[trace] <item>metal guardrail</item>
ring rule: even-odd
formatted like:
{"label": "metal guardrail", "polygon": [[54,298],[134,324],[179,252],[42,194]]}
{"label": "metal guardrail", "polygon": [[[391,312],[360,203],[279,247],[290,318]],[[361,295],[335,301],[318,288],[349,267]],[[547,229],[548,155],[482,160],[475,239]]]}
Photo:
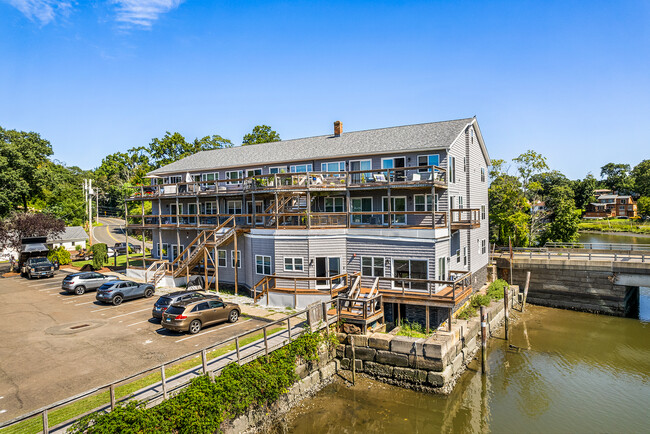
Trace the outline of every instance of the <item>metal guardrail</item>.
{"label": "metal guardrail", "polygon": [[[627,261],[636,260],[640,260],[641,263],[650,262],[650,251],[640,250],[630,251],[624,251],[614,250],[610,253],[594,251],[591,249],[577,249],[567,248],[566,251],[554,250],[550,250],[544,246],[543,248],[512,248],[513,255],[520,257],[526,256],[530,259],[548,259],[560,257],[568,259],[585,259],[589,261],[596,260],[610,260],[614,262],[618,262],[627,259]],[[491,259],[498,257],[508,257],[510,249],[506,248],[496,248],[496,252],[492,255]]]}
{"label": "metal guardrail", "polygon": [[[267,337],[267,329],[282,323],[287,322],[288,344],[308,330],[312,330],[310,314],[314,309],[309,307],[301,311],[219,342],[199,350],[184,355],[164,363],[102,386],[97,387],[30,412],[0,424],[0,431],[41,414],[43,422],[43,433],[48,434],[50,430],[55,430],[71,425],[88,414],[115,408],[116,403],[127,402],[137,393],[146,390],[154,390],[159,387],[162,391],[146,398],[144,402],[152,402],[160,398],[167,399],[170,392],[182,389],[191,383],[191,379],[179,385],[174,386],[173,390],[168,390],[167,383],[174,379],[179,378],[201,367],[203,373],[212,375],[222,370],[224,367],[209,371],[207,365],[207,352],[218,347],[234,342],[236,348],[237,362],[241,364],[254,360],[263,355],[267,355],[276,348],[269,349],[268,340],[278,334],[284,333],[286,331],[279,331]],[[110,404],[104,404],[92,410],[63,421],[52,427],[48,427],[48,415],[51,411],[92,396],[101,391],[108,391],[110,396]],[[123,384],[138,377],[157,372],[161,373],[161,381],[145,386],[140,390],[118,400],[115,396],[116,385]],[[247,345],[252,346],[263,340],[264,348],[244,357],[240,356],[240,339],[261,332],[265,335],[261,338]],[[165,377],[165,368],[184,359],[194,358],[201,354],[201,362],[169,378]],[[337,321],[336,314],[331,318],[327,317],[327,303],[334,307],[335,300],[321,302],[322,317],[328,320],[317,323],[316,330],[326,328]],[[306,315],[308,319],[299,324],[306,323],[302,331],[292,335],[291,326],[291,319],[301,315]]]}
{"label": "metal guardrail", "polygon": [[563,248],[580,249],[603,250],[618,250],[641,251],[645,251],[650,252],[650,244],[639,244],[617,243],[579,243],[577,242],[573,243],[547,242],[544,247],[549,248]]}

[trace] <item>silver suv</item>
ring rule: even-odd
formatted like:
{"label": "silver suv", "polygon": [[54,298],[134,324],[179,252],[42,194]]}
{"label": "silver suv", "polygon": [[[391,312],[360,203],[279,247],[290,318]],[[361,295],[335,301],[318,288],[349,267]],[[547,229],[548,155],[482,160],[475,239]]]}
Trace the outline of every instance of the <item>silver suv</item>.
{"label": "silver suv", "polygon": [[98,288],[106,282],[118,279],[118,276],[105,275],[95,272],[82,272],[71,274],[65,277],[62,282],[62,289],[70,293],[74,293],[78,295],[82,295],[89,290],[94,290]]}

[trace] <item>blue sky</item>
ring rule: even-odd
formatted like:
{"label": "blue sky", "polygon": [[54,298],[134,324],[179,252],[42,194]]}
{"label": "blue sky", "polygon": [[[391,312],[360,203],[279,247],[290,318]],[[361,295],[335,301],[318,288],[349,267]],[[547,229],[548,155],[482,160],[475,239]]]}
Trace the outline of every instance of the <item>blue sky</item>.
{"label": "blue sky", "polygon": [[477,116],[491,157],[509,159],[531,148],[547,156],[550,166],[573,178],[582,177],[610,161],[634,164],[650,157],[650,142],[647,131],[650,102],[650,1],[459,1],[279,2],[171,0],[0,0],[0,127],[36,131],[52,142],[56,159],[85,168],[97,167],[104,155],[145,144],[169,131],[178,131],[190,139],[218,133],[236,143],[257,124],[269,124],[285,139],[331,133],[334,120],[341,120],[346,131]]}

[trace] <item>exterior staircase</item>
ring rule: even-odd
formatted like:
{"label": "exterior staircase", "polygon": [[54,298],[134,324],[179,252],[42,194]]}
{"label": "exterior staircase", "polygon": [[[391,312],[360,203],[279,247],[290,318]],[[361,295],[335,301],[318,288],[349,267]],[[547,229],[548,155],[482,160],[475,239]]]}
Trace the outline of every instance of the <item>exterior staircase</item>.
{"label": "exterior staircase", "polygon": [[[279,196],[278,199],[277,210],[278,214],[289,213],[301,213],[307,210],[307,196],[295,193],[293,194],[287,194]],[[273,200],[265,210],[265,214],[275,214],[275,200]],[[276,225],[276,216],[273,216],[266,219],[265,226],[268,227],[272,227]]]}

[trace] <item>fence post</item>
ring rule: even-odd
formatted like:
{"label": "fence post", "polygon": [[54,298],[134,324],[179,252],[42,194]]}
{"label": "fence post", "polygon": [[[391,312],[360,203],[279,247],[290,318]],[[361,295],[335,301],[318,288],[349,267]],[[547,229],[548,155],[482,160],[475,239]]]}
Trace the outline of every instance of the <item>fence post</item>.
{"label": "fence post", "polygon": [[264,336],[265,354],[265,355],[268,359],[269,350],[268,345],[267,334],[267,330],[265,326],[263,330]]}
{"label": "fence post", "polygon": [[288,318],[287,321],[287,328],[289,341],[291,344],[292,340],[291,329],[290,322],[291,318]]}
{"label": "fence post", "polygon": [[239,340],[239,336],[236,336],[235,340],[236,348],[237,361],[240,366],[241,364],[240,349]]}
{"label": "fence post", "polygon": [[590,251],[589,250],[588,259],[590,261],[592,256],[592,252]]}
{"label": "fence post", "polygon": [[115,391],[114,384],[111,384],[109,388],[110,396],[110,400],[111,410],[112,412],[115,408]]}
{"label": "fence post", "polygon": [[43,432],[44,434],[48,434],[49,432],[48,414],[48,410],[46,408],[42,413]]}
{"label": "fence post", "polygon": [[325,326],[326,334],[329,335],[329,327],[327,313],[327,308],[325,302],[321,302],[322,309],[323,315],[323,320],[325,324]]}
{"label": "fence post", "polygon": [[164,364],[162,365],[161,366],[161,379],[163,394],[163,399],[165,399],[166,400],[168,396],[167,394],[167,390],[165,372],[165,368]]}
{"label": "fence post", "polygon": [[569,249],[568,256],[568,260],[572,259],[571,258],[571,252]]}
{"label": "fence post", "polygon": [[617,252],[615,252],[614,257],[614,261],[616,262],[618,258]]}
{"label": "fence post", "polygon": [[207,374],[207,358],[206,351],[204,348],[201,353],[202,361],[203,373],[204,375]]}

